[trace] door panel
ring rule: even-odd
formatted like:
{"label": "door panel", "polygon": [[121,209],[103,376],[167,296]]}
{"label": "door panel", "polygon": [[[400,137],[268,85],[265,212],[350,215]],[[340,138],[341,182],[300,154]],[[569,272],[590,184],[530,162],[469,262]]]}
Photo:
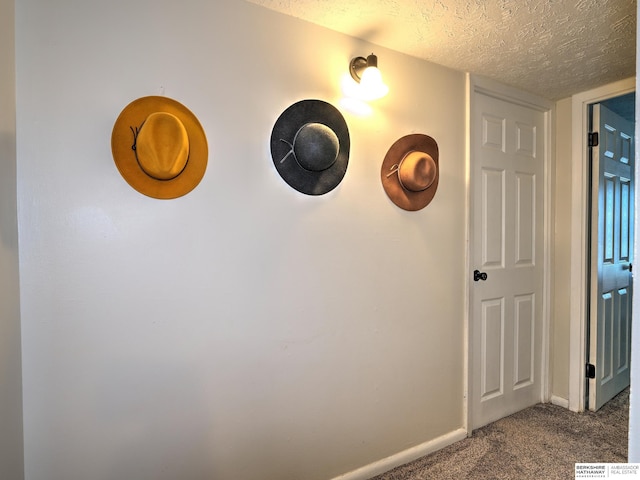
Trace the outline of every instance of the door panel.
{"label": "door panel", "polygon": [[481,375],[482,384],[481,397],[482,401],[488,400],[497,396],[502,396],[504,390],[503,386],[504,358],[504,308],[503,299],[493,299],[482,302],[482,328]]}
{"label": "door panel", "polygon": [[514,356],[515,366],[514,389],[525,387],[531,385],[535,379],[534,371],[535,353],[535,346],[533,340],[535,336],[535,300],[534,295],[529,294],[516,297],[516,312],[515,324],[516,332],[515,336],[516,340],[516,350]]}
{"label": "door panel", "polygon": [[481,235],[482,255],[481,266],[484,268],[501,267],[504,265],[505,225],[504,219],[505,205],[505,172],[488,168],[481,169],[482,181],[482,192],[492,192],[492,195],[483,195],[482,198],[483,203],[481,220],[482,224]]}
{"label": "door panel", "polygon": [[516,200],[517,204],[516,209],[516,252],[515,261],[516,265],[525,266],[533,266],[535,263],[535,233],[536,227],[535,223],[536,179],[534,175],[527,173],[516,172]]}
{"label": "door panel", "polygon": [[476,428],[537,403],[542,400],[542,337],[543,245],[545,114],[539,110],[476,92],[474,98],[472,137],[471,193],[471,267],[487,274],[486,280],[473,281],[470,290],[471,316],[470,320],[472,375],[470,398],[472,428]]}
{"label": "door panel", "polygon": [[634,165],[633,124],[601,105],[597,104],[593,106],[593,121],[594,131],[599,132],[600,144],[592,149],[592,220],[593,230],[591,252],[591,309],[589,362],[595,366],[596,377],[589,380],[589,410],[596,410],[630,384],[630,332],[632,284],[633,202]]}

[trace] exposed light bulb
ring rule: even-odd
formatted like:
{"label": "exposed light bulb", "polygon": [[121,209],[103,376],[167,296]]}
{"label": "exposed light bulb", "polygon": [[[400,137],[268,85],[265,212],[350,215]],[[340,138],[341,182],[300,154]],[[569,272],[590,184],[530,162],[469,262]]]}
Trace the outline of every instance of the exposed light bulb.
{"label": "exposed light bulb", "polygon": [[360,82],[361,96],[366,100],[375,100],[383,97],[388,94],[389,89],[387,85],[383,82],[380,70],[376,67],[371,66],[366,68],[362,74]]}

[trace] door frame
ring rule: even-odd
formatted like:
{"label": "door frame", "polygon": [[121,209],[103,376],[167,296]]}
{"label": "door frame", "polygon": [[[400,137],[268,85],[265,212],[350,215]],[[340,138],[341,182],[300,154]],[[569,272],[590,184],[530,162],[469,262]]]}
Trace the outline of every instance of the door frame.
{"label": "door frame", "polygon": [[550,101],[481,76],[468,73],[466,77],[467,90],[466,135],[466,177],[467,181],[466,196],[466,241],[467,239],[465,294],[466,303],[465,308],[465,340],[467,347],[465,351],[465,391],[464,426],[468,436],[472,435],[473,419],[471,397],[472,392],[473,352],[473,336],[471,290],[473,282],[471,273],[473,266],[471,266],[473,233],[472,228],[473,215],[471,165],[473,157],[472,141],[476,126],[472,122],[475,112],[475,95],[482,94],[538,110],[545,114],[545,132],[543,194],[543,283],[542,316],[541,389],[540,396],[543,401],[548,401],[550,397],[550,348],[551,276],[552,240],[552,208],[553,202],[552,173],[555,169],[555,138],[552,134],[554,126],[555,104]]}
{"label": "door frame", "polygon": [[570,301],[569,351],[569,409],[576,412],[585,411],[585,401],[586,385],[585,372],[587,345],[586,338],[588,315],[588,305],[590,282],[588,275],[589,250],[588,239],[591,225],[589,217],[590,186],[589,179],[589,148],[587,142],[589,119],[588,105],[633,92],[636,88],[636,78],[633,77],[621,80],[587,91],[572,96],[572,156],[571,161],[572,183],[570,283],[571,296]]}

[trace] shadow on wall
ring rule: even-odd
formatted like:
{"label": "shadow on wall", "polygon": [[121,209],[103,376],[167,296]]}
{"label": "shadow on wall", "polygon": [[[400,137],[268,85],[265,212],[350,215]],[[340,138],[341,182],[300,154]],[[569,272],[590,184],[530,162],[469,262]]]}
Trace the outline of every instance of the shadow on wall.
{"label": "shadow on wall", "polygon": [[18,251],[16,187],[16,141],[15,136],[6,132],[0,132],[0,152],[13,152],[6,156],[7,161],[2,163],[2,175],[0,175],[0,210],[0,243],[10,251]]}

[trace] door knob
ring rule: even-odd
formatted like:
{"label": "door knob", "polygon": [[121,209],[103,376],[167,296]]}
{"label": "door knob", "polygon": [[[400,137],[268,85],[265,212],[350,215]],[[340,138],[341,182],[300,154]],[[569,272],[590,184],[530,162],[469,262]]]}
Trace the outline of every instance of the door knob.
{"label": "door knob", "polygon": [[476,281],[476,282],[480,280],[485,281],[487,280],[487,273],[483,272],[481,272],[478,270],[474,270],[474,281]]}

